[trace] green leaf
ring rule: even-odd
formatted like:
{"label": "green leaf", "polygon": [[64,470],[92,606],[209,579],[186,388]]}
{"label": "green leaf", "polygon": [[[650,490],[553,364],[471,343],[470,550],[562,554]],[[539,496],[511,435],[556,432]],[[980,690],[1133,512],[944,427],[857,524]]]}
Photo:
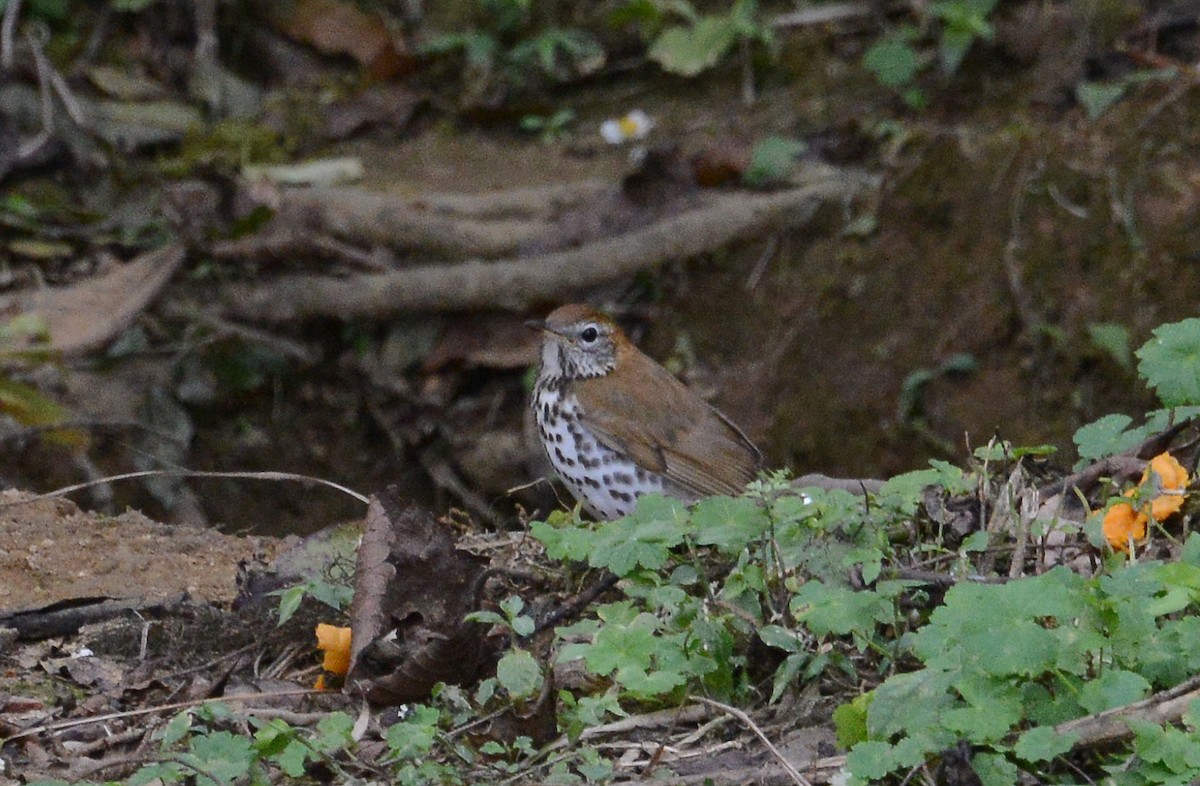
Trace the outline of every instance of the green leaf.
{"label": "green leaf", "polygon": [[633,514],[624,518],[602,524],[596,531],[588,558],[589,564],[597,568],[607,568],[620,577],[628,576],[639,568],[656,570],[664,565],[670,557],[671,549],[683,543],[688,510],[677,500],[655,494],[640,497]]}
{"label": "green leaf", "polygon": [[304,775],[309,752],[308,746],[298,740],[290,740],[280,753],[276,754],[272,758],[280,767],[284,773],[294,778],[298,778]]}
{"label": "green leaf", "polygon": [[881,780],[888,774],[901,765],[897,760],[895,748],[889,743],[878,741],[868,740],[857,745],[848,753],[846,764],[848,770],[857,778],[868,783]]}
{"label": "green leaf", "polygon": [[113,10],[120,12],[127,12],[134,13],[139,12],[149,7],[156,0],[110,0],[110,4]]}
{"label": "green leaf", "polygon": [[727,53],[736,40],[737,27],[728,16],[706,16],[700,18],[691,26],[670,28],[662,33],[651,46],[648,56],[668,72],[687,77],[692,77],[713,66]]}
{"label": "green leaf", "polygon": [[868,739],[867,715],[874,693],[866,693],[858,696],[848,703],[837,706],[832,715],[838,745],[844,749],[849,749]]}
{"label": "green leaf", "polygon": [[1190,318],[1180,322],[1163,325],[1154,330],[1151,339],[1136,352],[1139,361],[1138,372],[1155,391],[1165,407],[1200,404],[1200,318]]}
{"label": "green leaf", "polygon": [[1195,736],[1172,727],[1163,727],[1148,721],[1130,717],[1126,722],[1134,733],[1134,751],[1146,762],[1161,764],[1173,773],[1187,776],[1192,779],[1200,776],[1200,746]]}
{"label": "green leaf", "polygon": [[256,757],[249,737],[236,736],[226,731],[219,731],[193,738],[190,752],[184,755],[184,759],[195,765],[197,772],[196,782],[198,786],[217,786],[228,783],[247,775]]}
{"label": "green leaf", "polygon": [[750,162],[743,176],[744,183],[752,187],[761,187],[786,180],[793,170],[797,157],[807,149],[807,145],[802,141],[776,136],[769,136],[757,144],[751,154]]}
{"label": "green leaf", "polygon": [[353,730],[355,719],[346,712],[336,711],[328,714],[319,721],[316,728],[317,734],[312,741],[313,747],[322,752],[329,753],[344,749],[353,744]]}
{"label": "green leaf", "polygon": [[800,652],[803,648],[803,643],[796,632],[778,625],[766,625],[758,630],[758,636],[766,645],[791,653]]}
{"label": "green leaf", "polygon": [[177,714],[163,729],[161,733],[161,743],[164,748],[172,745],[185,737],[191,729],[191,723],[192,717],[190,711],[184,711]]}
{"label": "green leaf", "polygon": [[1094,346],[1108,355],[1123,368],[1131,371],[1133,367],[1133,355],[1131,347],[1130,332],[1128,328],[1116,323],[1092,323],[1087,326],[1089,338]]}
{"label": "green leaf", "polygon": [[797,621],[803,622],[815,635],[845,635],[856,631],[869,637],[877,623],[890,621],[894,617],[893,602],[872,591],[855,591],[825,584],[819,581],[809,581],[792,597],[791,610]]}
{"label": "green leaf", "polygon": [[1109,669],[1095,679],[1087,681],[1083,686],[1078,699],[1080,705],[1090,713],[1097,713],[1137,701],[1145,697],[1151,691],[1151,685],[1145,678],[1133,672],[1119,669]]}
{"label": "green leaf", "polygon": [[769,700],[772,704],[777,702],[787,688],[793,684],[801,670],[811,661],[811,657],[806,651],[790,654],[777,669],[773,678],[772,692]]}
{"label": "green leaf", "polygon": [[922,67],[915,50],[903,36],[893,35],[883,39],[868,49],[863,58],[863,65],[871,71],[884,86],[895,89],[907,86],[913,81]]}
{"label": "green leaf", "polygon": [[401,760],[407,760],[428,752],[432,748],[436,739],[438,710],[422,705],[416,705],[408,718],[387,728],[385,737],[392,755]]}
{"label": "green leaf", "polygon": [[1095,120],[1124,95],[1128,86],[1123,82],[1105,83],[1084,81],[1077,85],[1075,91],[1076,98],[1084,109],[1085,113],[1090,120]]}
{"label": "green leaf", "polygon": [[983,752],[975,754],[971,761],[971,767],[979,777],[982,786],[1015,786],[1018,782],[1019,769],[1003,755]]}
{"label": "green leaf", "polygon": [[[143,766],[129,778],[125,782],[125,786],[162,786],[162,784],[173,784],[182,782],[186,776],[192,774],[192,770],[177,762],[171,761]],[[51,781],[43,786],[57,785],[56,781]],[[64,782],[75,786],[78,781]]]}
{"label": "green leaf", "polygon": [[511,626],[514,633],[518,636],[523,637],[531,635],[536,628],[535,621],[530,617],[526,615],[522,615],[514,618],[511,622]]}
{"label": "green leaf", "polygon": [[527,651],[520,649],[514,649],[501,658],[497,665],[496,676],[500,683],[513,697],[522,698],[531,696],[541,689],[543,682],[541,669],[536,659]]}
{"label": "green leaf", "polygon": [[509,620],[503,616],[495,612],[488,610],[479,610],[466,615],[464,619],[467,621],[490,625],[507,625]]}
{"label": "green leaf", "polygon": [[530,529],[531,535],[545,546],[547,556],[554,560],[585,561],[593,551],[598,538],[595,532],[582,525],[556,527],[546,522],[532,522]]}
{"label": "green leaf", "polygon": [[1031,763],[1050,760],[1070,751],[1072,747],[1079,737],[1078,733],[1061,734],[1051,727],[1047,726],[1038,726],[1022,733],[1014,746],[1014,752],[1017,757]]}
{"label": "green leaf", "polygon": [[[34,387],[0,375],[0,411],[6,414],[23,426],[52,426],[70,419],[67,410]],[[45,431],[45,440],[72,447],[82,448],[87,446],[89,440],[86,434],[76,429],[66,429],[59,431]]]}
{"label": "green leaf", "polygon": [[1073,437],[1081,459],[1090,461],[1120,453],[1140,443],[1145,436],[1140,429],[1127,430],[1133,419],[1123,414],[1110,414],[1077,429]]}
{"label": "green leaf", "polygon": [[275,592],[280,596],[279,617],[278,625],[282,625],[288,621],[295,613],[298,609],[306,593],[307,586],[304,584],[300,584],[281,591]]}
{"label": "green leaf", "polygon": [[753,499],[717,496],[701,500],[692,511],[691,520],[697,544],[716,546],[723,554],[737,554],[748,545],[762,537],[769,528],[770,522],[762,508]]}
{"label": "green leaf", "polygon": [[636,668],[646,671],[653,667],[654,656],[661,642],[655,635],[652,628],[646,624],[623,626],[609,624],[596,634],[592,647],[588,649],[585,660],[589,670],[601,675],[608,675],[620,668]]}

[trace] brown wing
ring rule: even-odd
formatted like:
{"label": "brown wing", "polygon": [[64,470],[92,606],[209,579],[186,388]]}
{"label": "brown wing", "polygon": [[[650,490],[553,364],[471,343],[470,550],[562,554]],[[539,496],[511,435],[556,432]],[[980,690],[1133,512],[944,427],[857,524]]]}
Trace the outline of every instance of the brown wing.
{"label": "brown wing", "polygon": [[698,496],[740,493],[753,478],[761,463],[760,452],[732,422],[689,390],[671,374],[630,344],[623,343],[618,347],[617,370],[625,379],[637,379],[642,382],[635,387],[613,384],[616,380],[604,377],[578,381],[574,386],[582,411],[582,420],[605,446],[627,453],[640,467],[660,474]]}

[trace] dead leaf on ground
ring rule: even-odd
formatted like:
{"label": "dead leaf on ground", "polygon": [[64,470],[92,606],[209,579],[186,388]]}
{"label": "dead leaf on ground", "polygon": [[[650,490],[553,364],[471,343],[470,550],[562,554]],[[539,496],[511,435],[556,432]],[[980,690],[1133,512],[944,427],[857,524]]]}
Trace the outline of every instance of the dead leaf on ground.
{"label": "dead leaf on ground", "polygon": [[183,262],[186,254],[182,246],[173,244],[143,254],[112,272],[66,286],[22,291],[0,297],[0,319],[8,320],[25,315],[36,316],[44,325],[49,337],[48,344],[38,344],[35,348],[52,350],[67,355],[80,354],[103,345],[124,331],[159,293]]}
{"label": "dead leaf on ground", "polygon": [[277,22],[279,29],[292,39],[312,46],[324,54],[334,55],[347,54],[378,79],[389,79],[412,70],[416,61],[401,38],[391,32],[385,21],[379,14],[363,12],[352,3],[336,0],[301,0],[293,6],[287,6],[286,16]]}
{"label": "dead leaf on ground", "polygon": [[487,626],[464,622],[465,615],[476,609],[479,584],[483,576],[483,560],[457,549],[449,533],[430,513],[410,502],[402,501],[393,487],[371,498],[356,567],[356,587],[350,612],[352,633],[352,664],[346,685],[375,705],[393,705],[427,698],[435,683],[466,684],[477,680],[486,654],[484,636]]}

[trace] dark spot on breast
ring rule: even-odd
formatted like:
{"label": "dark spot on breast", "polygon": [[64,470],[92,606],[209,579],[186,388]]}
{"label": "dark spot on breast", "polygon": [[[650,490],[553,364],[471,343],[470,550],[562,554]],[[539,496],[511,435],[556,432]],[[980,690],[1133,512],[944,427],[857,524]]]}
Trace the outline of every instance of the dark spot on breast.
{"label": "dark spot on breast", "polygon": [[615,489],[610,489],[609,494],[615,501],[628,503],[633,501],[633,496],[626,492]]}
{"label": "dark spot on breast", "polygon": [[630,473],[624,472],[615,472],[612,477],[615,483],[623,485],[633,485],[634,479]]}
{"label": "dark spot on breast", "polygon": [[560,447],[554,447],[554,454],[558,461],[562,463],[566,463],[566,458]]}
{"label": "dark spot on breast", "polygon": [[585,484],[589,487],[595,489],[600,489],[600,483],[593,477],[589,475],[585,475],[582,479]]}
{"label": "dark spot on breast", "polygon": [[610,474],[605,474],[601,476],[601,481],[604,485],[608,486],[613,484],[613,476]]}

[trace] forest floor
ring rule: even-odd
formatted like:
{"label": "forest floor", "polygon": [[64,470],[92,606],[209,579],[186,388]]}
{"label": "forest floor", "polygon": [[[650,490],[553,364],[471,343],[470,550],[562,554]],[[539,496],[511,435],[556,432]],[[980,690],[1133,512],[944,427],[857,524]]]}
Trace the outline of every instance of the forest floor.
{"label": "forest floor", "polygon": [[[1070,471],[1075,429],[1109,412],[1141,413],[1152,405],[1131,353],[1158,324],[1191,315],[1199,298],[1200,127],[1195,73],[1184,65],[1197,31],[1164,24],[1156,52],[1101,19],[1078,31],[1066,3],[1014,3],[953,74],[920,77],[929,105],[915,110],[861,67],[862,55],[878,31],[871,19],[779,29],[779,50],[755,66],[756,94],[747,102],[743,63],[733,58],[693,80],[664,73],[648,61],[493,104],[470,105],[471,76],[431,67],[364,80],[368,64],[329,50],[276,17],[242,38],[237,19],[193,20],[185,2],[120,18],[102,56],[50,51],[71,86],[45,153],[21,154],[42,129],[47,72],[20,68],[0,80],[0,247],[3,314],[30,318],[2,334],[12,371],[0,381],[0,407],[11,416],[0,465],[0,511],[0,730],[8,777],[116,778],[144,763],[159,725],[130,723],[113,735],[52,724],[244,693],[299,725],[306,713],[359,709],[343,696],[308,692],[319,671],[311,626],[337,614],[309,598],[288,626],[276,627],[281,577],[317,582],[320,574],[285,561],[350,521],[353,541],[367,512],[361,501],[313,483],[166,477],[96,485],[67,499],[29,497],[111,474],[151,469],[302,473],[370,494],[396,483],[474,555],[513,574],[545,557],[523,534],[559,505],[528,427],[526,395],[538,338],[521,323],[564,300],[587,300],[611,309],[638,343],[739,423],[764,449],[770,467],[879,479],[942,460],[963,463],[993,437],[1058,453],[1023,465],[1039,482]],[[835,695],[828,683],[788,697],[763,723],[789,741],[788,756],[835,762],[828,719]],[[698,779],[764,762],[747,726],[703,746],[710,763],[674,771]],[[639,108],[656,121],[642,159],[600,139],[599,124]],[[804,144],[766,189],[742,184],[754,149],[773,136]],[[347,180],[288,185],[308,159],[351,169]],[[1090,118],[1077,88],[1102,83],[1119,88],[1120,100]],[[549,118],[563,105],[575,112],[561,133],[521,131],[523,117]],[[1141,80],[1150,53],[1177,72]],[[206,30],[226,39],[219,59],[198,44]],[[630,734],[677,723],[646,713]],[[550,583],[541,593],[564,601],[581,588]],[[83,122],[70,120],[73,93],[83,101]],[[712,706],[686,722],[717,724]],[[53,41],[74,41],[55,20]]]}

